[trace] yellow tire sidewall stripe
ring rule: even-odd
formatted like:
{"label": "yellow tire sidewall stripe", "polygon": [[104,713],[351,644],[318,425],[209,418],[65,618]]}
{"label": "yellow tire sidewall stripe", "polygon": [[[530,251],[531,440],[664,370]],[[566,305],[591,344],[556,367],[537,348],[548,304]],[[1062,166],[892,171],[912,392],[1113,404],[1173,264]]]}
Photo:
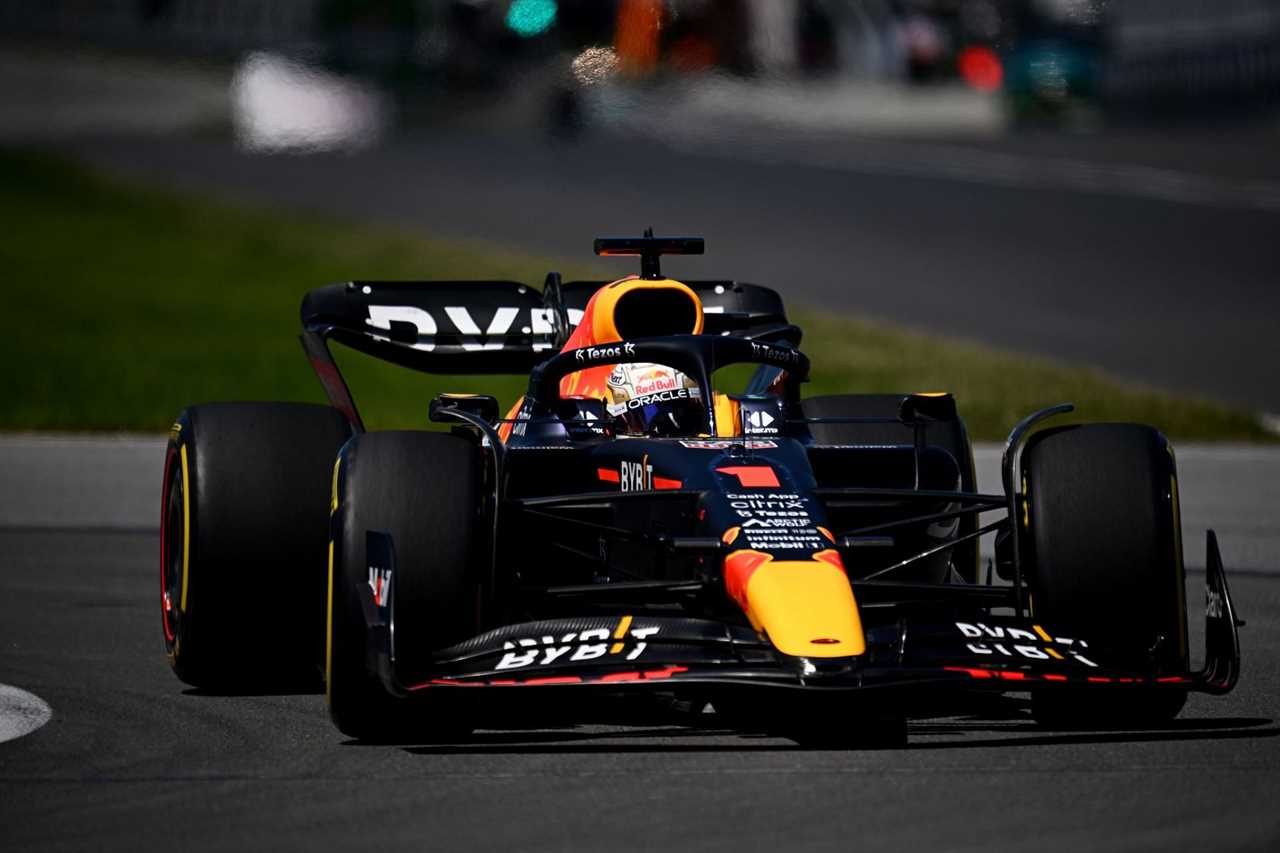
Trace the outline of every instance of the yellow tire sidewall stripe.
{"label": "yellow tire sidewall stripe", "polygon": [[325,685],[326,703],[330,697],[330,692],[332,661],[333,586],[334,545],[331,537],[328,544],[328,579],[326,613],[326,642],[325,665]]}
{"label": "yellow tire sidewall stripe", "polygon": [[[333,610],[334,588],[334,544],[331,530],[328,543],[328,581],[327,588],[325,666],[324,675],[326,704],[331,700],[331,680],[333,649]],[[339,473],[341,462],[340,455],[334,462],[331,492],[331,521],[339,506]]]}

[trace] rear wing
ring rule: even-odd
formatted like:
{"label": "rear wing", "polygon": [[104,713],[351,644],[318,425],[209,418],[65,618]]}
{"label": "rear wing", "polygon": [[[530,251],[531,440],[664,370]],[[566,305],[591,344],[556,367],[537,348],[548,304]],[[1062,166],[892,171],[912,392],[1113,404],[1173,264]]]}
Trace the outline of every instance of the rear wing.
{"label": "rear wing", "polygon": [[323,287],[306,294],[301,305],[303,330],[340,342],[362,352],[411,369],[444,374],[525,373],[554,352],[559,335],[554,316],[544,304],[542,293],[524,284],[510,281],[459,281],[413,282],[357,281]]}
{"label": "rear wing", "polygon": [[[726,334],[763,339],[774,333],[787,333],[782,337],[793,346],[799,344],[799,330],[788,325],[782,299],[776,291],[759,285],[729,280],[680,280],[696,292],[702,302],[704,314],[704,334]],[[610,281],[573,281],[559,284],[559,296],[568,321],[573,326],[577,325],[591,296]]]}
{"label": "rear wing", "polygon": [[[581,320],[590,296],[609,281],[562,282],[558,273],[550,273],[542,290],[515,281],[353,281],[315,289],[305,295],[301,306],[302,344],[330,400],[359,431],[363,428],[349,391],[327,344],[333,339],[358,351],[410,369],[436,374],[526,374],[558,351]],[[686,281],[702,300],[705,316],[704,333],[733,335],[798,345],[801,331],[787,323],[780,295],[767,287],[730,281]]]}

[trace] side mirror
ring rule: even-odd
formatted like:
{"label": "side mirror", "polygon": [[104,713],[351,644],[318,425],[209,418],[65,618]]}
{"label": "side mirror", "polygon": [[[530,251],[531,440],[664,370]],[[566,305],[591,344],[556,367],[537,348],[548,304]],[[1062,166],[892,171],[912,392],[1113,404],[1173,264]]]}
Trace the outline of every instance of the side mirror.
{"label": "side mirror", "polygon": [[926,421],[949,421],[957,419],[958,414],[954,396],[945,392],[926,392],[909,395],[903,398],[899,410],[899,419],[905,424],[911,425]]}
{"label": "side mirror", "polygon": [[443,393],[439,395],[431,401],[429,409],[429,417],[432,422],[439,422],[450,418],[437,416],[441,411],[450,409],[471,414],[479,417],[490,425],[500,417],[499,405],[495,397],[488,395],[458,394]]}

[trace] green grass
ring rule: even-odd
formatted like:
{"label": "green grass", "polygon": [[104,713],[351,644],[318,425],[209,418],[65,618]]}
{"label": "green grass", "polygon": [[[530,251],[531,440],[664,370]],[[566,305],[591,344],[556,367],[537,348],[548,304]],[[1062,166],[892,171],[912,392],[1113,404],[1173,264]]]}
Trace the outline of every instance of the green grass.
{"label": "green grass", "polygon": [[[279,399],[323,402],[323,397],[297,342],[299,300],[310,287],[353,278],[507,278],[539,284],[554,262],[475,245],[440,242],[413,233],[181,196],[109,181],[58,159],[0,151],[0,268],[6,277],[7,330],[0,337],[0,356],[6,366],[0,429],[160,431],[184,405],[207,400]],[[1100,374],[848,318],[799,310],[795,317],[806,330],[805,348],[817,366],[810,393],[947,389],[956,393],[975,439],[999,439],[1020,416],[1040,405],[1072,399],[1086,418],[1146,421],[1181,439],[1269,440],[1250,413],[1121,384]],[[507,406],[524,388],[519,377],[436,377],[413,373],[354,354],[339,358],[371,427],[413,426],[425,423],[428,399],[442,390],[493,392]],[[592,275],[586,262],[566,275]]]}
{"label": "green grass", "polygon": [[1192,399],[1118,381],[1094,369],[1074,367],[998,350],[970,342],[941,338],[861,320],[797,312],[796,320],[806,331],[803,347],[815,366],[807,395],[848,392],[911,391],[946,390],[954,394],[974,440],[1003,440],[1016,422],[1034,410],[1063,402],[1075,403],[1076,411],[1067,417],[1076,421],[1133,421],[1155,425],[1175,440],[1268,442],[1276,439],[1261,427],[1257,415],[1204,400]]}

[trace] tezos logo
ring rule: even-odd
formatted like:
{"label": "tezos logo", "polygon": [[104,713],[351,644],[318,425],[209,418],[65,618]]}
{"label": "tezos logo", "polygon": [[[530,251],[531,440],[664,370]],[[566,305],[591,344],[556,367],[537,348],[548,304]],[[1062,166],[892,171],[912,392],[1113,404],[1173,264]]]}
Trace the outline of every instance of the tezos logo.
{"label": "tezos logo", "polygon": [[580,348],[575,351],[575,357],[578,362],[593,361],[614,358],[624,355],[635,355],[635,346],[632,342],[618,345]]}
{"label": "tezos logo", "polygon": [[753,342],[751,343],[753,356],[777,363],[786,364],[795,364],[799,362],[799,354],[794,350]]}

